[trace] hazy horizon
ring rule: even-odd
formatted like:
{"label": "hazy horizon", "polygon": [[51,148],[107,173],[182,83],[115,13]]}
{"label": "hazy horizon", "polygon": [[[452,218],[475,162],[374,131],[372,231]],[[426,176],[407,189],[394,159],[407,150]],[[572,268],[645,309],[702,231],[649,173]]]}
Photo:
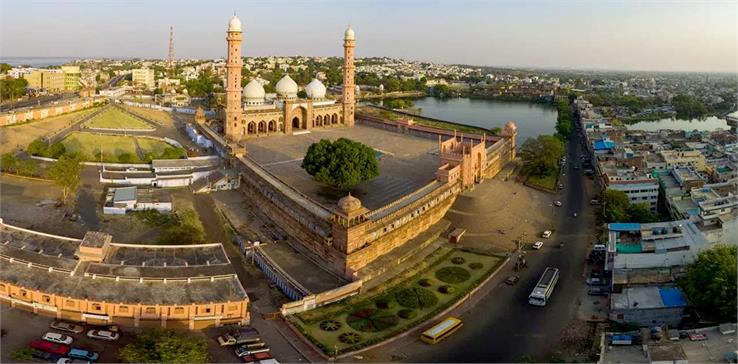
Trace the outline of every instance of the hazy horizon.
{"label": "hazy horizon", "polygon": [[3,58],[136,58],[163,59],[167,57],[169,25],[175,26],[175,58],[211,59],[224,57],[226,24],[235,10],[244,25],[243,56],[342,56],[341,42],[344,29],[349,22],[357,32],[356,57],[386,57],[451,64],[461,64],[485,67],[561,70],[726,73],[735,74],[738,49],[738,3],[730,1],[692,2],[507,2],[455,1],[346,2],[333,1],[241,2],[196,3],[144,2],[121,3],[115,2],[33,2],[5,1],[1,3],[0,52]]}

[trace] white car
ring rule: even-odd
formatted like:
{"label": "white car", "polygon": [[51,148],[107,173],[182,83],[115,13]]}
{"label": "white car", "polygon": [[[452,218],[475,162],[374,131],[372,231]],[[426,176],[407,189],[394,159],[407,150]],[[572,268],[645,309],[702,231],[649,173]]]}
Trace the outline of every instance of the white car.
{"label": "white car", "polygon": [[543,246],[543,242],[541,241],[536,241],[532,246],[533,249],[538,250]]}
{"label": "white car", "polygon": [[105,330],[89,330],[87,333],[87,337],[95,339],[97,339],[109,341],[114,341],[119,339],[120,335],[117,333]]}
{"label": "white car", "polygon": [[550,238],[552,234],[552,231],[548,230],[547,230],[543,232],[541,236],[543,237],[541,238]]}
{"label": "white car", "polygon": [[73,342],[73,338],[67,335],[52,332],[48,332],[42,336],[43,340],[55,343],[69,345]]}
{"label": "white car", "polygon": [[553,204],[555,206],[560,207],[562,206],[562,202],[557,200],[558,201],[554,201]]}
{"label": "white car", "polygon": [[77,333],[81,333],[85,330],[82,326],[66,322],[60,321],[55,321],[50,324],[50,327],[56,330],[72,333],[79,334]]}

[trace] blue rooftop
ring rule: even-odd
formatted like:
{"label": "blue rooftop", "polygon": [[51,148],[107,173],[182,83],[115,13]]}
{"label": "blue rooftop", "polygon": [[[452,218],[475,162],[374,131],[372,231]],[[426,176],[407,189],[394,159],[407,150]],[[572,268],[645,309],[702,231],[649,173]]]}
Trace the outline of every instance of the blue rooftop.
{"label": "blue rooftop", "polygon": [[640,231],[641,227],[641,223],[610,223],[607,228],[611,231],[631,232],[632,231]]}
{"label": "blue rooftop", "polygon": [[600,139],[602,140],[598,140],[594,141],[594,149],[597,150],[607,150],[612,149],[615,147],[615,143],[611,140],[607,139]]}
{"label": "blue rooftop", "polygon": [[663,304],[668,307],[683,307],[687,306],[687,303],[685,297],[679,289],[675,287],[660,287],[659,291]]}

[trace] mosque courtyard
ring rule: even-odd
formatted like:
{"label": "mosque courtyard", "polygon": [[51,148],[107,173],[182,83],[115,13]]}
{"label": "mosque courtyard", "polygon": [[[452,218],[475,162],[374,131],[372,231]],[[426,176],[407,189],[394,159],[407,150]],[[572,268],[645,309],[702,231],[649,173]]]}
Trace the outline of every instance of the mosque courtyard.
{"label": "mosque courtyard", "polygon": [[304,134],[285,136],[274,136],[250,139],[244,142],[248,155],[270,172],[282,180],[321,204],[328,205],[334,204],[344,195],[340,192],[316,182],[310,175],[301,168],[302,160],[310,145],[323,139],[335,140],[339,138],[346,138],[366,144],[375,150],[380,161],[380,175],[373,180],[361,183],[352,189],[351,193],[360,199],[366,208],[375,209],[385,205],[433,181],[439,164],[437,153],[437,141],[360,125],[349,128],[345,127],[316,129]]}

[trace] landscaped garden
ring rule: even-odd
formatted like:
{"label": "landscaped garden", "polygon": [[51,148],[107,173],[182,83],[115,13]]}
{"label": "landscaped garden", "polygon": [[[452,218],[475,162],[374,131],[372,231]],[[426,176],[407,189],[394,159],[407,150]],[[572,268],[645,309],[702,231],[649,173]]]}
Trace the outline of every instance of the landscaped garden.
{"label": "landscaped garden", "polygon": [[109,129],[154,129],[151,125],[115,107],[109,107],[85,123],[84,127],[90,128]]}
{"label": "landscaped garden", "polygon": [[503,261],[501,257],[482,254],[470,251],[448,248],[441,248],[428,257],[426,261],[411,269],[404,275],[373,289],[367,293],[351,297],[339,302],[288,317],[290,321],[310,340],[327,354],[332,356],[352,351],[375,344],[421,324],[430,319],[462,298],[487,277],[496,270]]}

